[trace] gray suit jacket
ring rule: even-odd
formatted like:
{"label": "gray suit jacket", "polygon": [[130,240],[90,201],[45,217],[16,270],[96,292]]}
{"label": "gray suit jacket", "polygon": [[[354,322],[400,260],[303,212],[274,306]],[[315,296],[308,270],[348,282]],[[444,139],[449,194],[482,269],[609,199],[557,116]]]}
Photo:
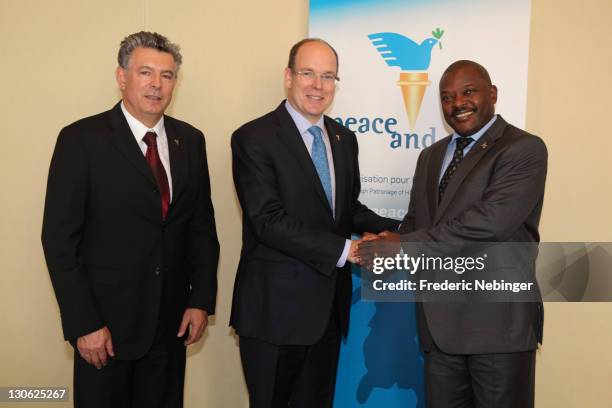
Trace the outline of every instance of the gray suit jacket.
{"label": "gray suit jacket", "polygon": [[[499,115],[496,121],[464,158],[449,182],[442,201],[438,203],[438,183],[443,159],[451,136],[445,137],[420,153],[415,173],[408,212],[401,226],[402,241],[417,242],[539,242],[538,225],[542,208],[547,167],[547,150],[542,140],[507,123]],[[532,350],[542,341],[543,308],[541,302],[526,303],[423,303],[417,305],[417,317],[421,347],[428,351],[433,340],[442,351],[453,354],[505,353]],[[530,266],[521,272],[522,276],[533,276],[535,272],[535,258]]]}

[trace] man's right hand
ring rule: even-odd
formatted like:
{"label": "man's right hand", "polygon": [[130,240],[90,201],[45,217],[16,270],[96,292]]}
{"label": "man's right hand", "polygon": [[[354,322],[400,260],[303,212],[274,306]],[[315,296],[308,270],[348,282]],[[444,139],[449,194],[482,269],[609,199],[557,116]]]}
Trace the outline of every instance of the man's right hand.
{"label": "man's right hand", "polygon": [[99,369],[107,365],[108,356],[114,357],[113,345],[112,343],[111,334],[108,328],[105,326],[100,329],[78,338],[76,344],[78,350],[82,358]]}
{"label": "man's right hand", "polygon": [[359,244],[362,240],[351,240],[351,243],[349,253],[347,259],[347,261],[354,264],[358,264],[360,261],[357,254]]}

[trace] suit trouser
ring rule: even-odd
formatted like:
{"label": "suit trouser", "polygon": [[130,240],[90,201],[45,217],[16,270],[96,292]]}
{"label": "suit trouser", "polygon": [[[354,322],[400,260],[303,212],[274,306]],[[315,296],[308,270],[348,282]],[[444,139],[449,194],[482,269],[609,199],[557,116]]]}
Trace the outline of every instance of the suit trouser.
{"label": "suit trouser", "polygon": [[182,343],[183,339],[178,339],[170,344],[158,342],[141,358],[137,360],[119,360],[115,358],[109,358],[108,364],[98,371],[95,366],[88,364],[80,355],[75,349],[74,376],[74,406],[78,408],[140,408],[144,407],[151,408],[179,408],[183,406],[183,394],[186,348]]}
{"label": "suit trouser", "polygon": [[184,381],[186,357],[186,348],[183,344],[187,334],[180,338],[176,337],[176,326],[168,323],[175,320],[162,311],[172,310],[165,291],[162,297],[161,310],[152,346],[143,357],[136,360],[121,360],[109,357],[107,365],[99,370],[86,362],[75,348],[74,376],[74,408],[181,408],[183,404]]}
{"label": "suit trouser", "polygon": [[428,408],[534,408],[535,370],[535,351],[499,354],[456,355],[442,352],[434,343],[429,351],[425,351],[425,375],[427,402]]}
{"label": "suit trouser", "polygon": [[340,334],[335,312],[332,313],[328,326],[322,338],[316,343],[312,345],[276,345],[254,338],[241,336],[239,340],[241,360],[249,394],[250,408],[287,408],[290,403],[291,408],[323,408],[332,406],[335,384],[340,341]]}

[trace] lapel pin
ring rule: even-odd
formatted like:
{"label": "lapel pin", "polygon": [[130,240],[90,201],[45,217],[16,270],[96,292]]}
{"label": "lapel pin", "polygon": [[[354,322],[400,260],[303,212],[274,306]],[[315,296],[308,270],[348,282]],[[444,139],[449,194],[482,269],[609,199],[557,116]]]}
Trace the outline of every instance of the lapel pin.
{"label": "lapel pin", "polygon": [[336,134],[337,141],[340,141],[340,135],[338,134]]}
{"label": "lapel pin", "polygon": [[175,138],[173,139],[175,144],[178,146],[180,145],[180,143],[179,139]]}
{"label": "lapel pin", "polygon": [[484,149],[486,149],[488,146],[487,142],[485,142],[481,144],[481,148]]}

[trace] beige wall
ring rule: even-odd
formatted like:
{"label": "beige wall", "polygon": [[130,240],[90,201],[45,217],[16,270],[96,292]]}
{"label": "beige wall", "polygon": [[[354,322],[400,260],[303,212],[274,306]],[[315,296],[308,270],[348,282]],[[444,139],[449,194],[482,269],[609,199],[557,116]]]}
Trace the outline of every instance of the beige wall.
{"label": "beige wall", "polygon": [[[182,46],[185,59],[180,81],[170,113],[199,127],[206,133],[221,252],[218,313],[205,341],[189,350],[186,396],[186,407],[246,407],[246,396],[235,342],[227,326],[234,273],[240,245],[240,215],[231,178],[229,135],[238,125],[273,108],[283,96],[281,76],[289,46],[307,33],[308,0],[220,1],[177,0],[171,4],[157,0],[107,0],[103,2],[72,0],[0,0],[0,77],[4,82],[0,96],[0,171],[2,198],[0,213],[0,313],[3,340],[0,349],[0,385],[71,386],[71,354],[62,339],[57,308],[44,263],[39,236],[48,163],[59,128],[77,119],[107,109],[119,98],[113,81],[117,46],[125,34],[144,29],[160,31]],[[612,4],[607,0],[564,1],[533,0],[527,127],[545,139],[551,156],[542,231],[544,241],[612,241],[610,156],[612,139],[604,125],[612,86],[612,52],[609,44]],[[547,304],[545,345],[539,352],[537,374],[537,407],[607,407],[612,405],[612,306],[605,304]]]}
{"label": "beige wall", "polygon": [[[541,223],[542,241],[612,241],[612,159],[612,138],[609,129],[610,119],[609,104],[612,93],[612,49],[609,44],[600,43],[600,39],[609,38],[612,33],[612,3],[608,0],[532,0],[531,37],[526,128],[544,138],[549,150],[549,169],[543,214]],[[550,303],[545,305],[545,320],[544,343],[538,355],[536,385],[536,407],[612,407],[612,304],[566,304]]]}

